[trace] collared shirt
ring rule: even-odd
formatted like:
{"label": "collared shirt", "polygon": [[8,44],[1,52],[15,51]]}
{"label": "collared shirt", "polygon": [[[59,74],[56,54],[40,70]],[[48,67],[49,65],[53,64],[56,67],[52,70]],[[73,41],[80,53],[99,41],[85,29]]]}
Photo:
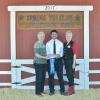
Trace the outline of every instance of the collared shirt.
{"label": "collared shirt", "polygon": [[[62,58],[63,56],[63,44],[60,40],[56,39],[55,40],[56,50],[56,54],[59,54]],[[52,50],[54,50],[53,46],[54,40],[52,38],[51,40],[47,42],[46,47],[46,49],[47,55],[52,54],[55,52]]]}

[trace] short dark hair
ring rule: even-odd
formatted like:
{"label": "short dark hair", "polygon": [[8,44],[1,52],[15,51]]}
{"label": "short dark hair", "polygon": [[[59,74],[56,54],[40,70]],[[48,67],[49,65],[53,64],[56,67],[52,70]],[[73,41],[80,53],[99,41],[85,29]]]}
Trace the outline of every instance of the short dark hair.
{"label": "short dark hair", "polygon": [[51,33],[52,35],[52,32],[58,33],[58,31],[56,30],[51,30],[50,34]]}

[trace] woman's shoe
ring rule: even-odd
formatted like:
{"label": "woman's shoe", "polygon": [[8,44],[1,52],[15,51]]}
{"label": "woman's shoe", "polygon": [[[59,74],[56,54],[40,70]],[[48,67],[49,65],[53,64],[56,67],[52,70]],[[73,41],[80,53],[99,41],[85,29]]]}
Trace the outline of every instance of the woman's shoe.
{"label": "woman's shoe", "polygon": [[40,93],[41,94],[35,94],[40,97],[41,97],[45,96],[44,95]]}
{"label": "woman's shoe", "polygon": [[68,96],[69,96],[75,93],[74,86],[73,84],[73,86],[69,86],[68,91],[64,94]]}

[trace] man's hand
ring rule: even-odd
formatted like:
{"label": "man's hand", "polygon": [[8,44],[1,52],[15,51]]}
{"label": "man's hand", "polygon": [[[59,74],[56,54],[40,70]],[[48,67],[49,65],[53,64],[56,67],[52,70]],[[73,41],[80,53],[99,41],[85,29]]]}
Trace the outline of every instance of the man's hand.
{"label": "man's hand", "polygon": [[56,58],[60,58],[60,55],[58,54],[56,54]]}
{"label": "man's hand", "polygon": [[60,55],[58,54],[49,54],[48,57],[48,59],[53,58],[60,58]]}

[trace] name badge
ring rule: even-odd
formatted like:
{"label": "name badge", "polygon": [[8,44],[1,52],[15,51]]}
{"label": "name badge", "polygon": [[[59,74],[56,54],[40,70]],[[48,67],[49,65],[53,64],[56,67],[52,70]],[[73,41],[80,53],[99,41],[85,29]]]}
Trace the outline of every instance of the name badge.
{"label": "name badge", "polygon": [[70,48],[72,46],[69,45],[66,47]]}

